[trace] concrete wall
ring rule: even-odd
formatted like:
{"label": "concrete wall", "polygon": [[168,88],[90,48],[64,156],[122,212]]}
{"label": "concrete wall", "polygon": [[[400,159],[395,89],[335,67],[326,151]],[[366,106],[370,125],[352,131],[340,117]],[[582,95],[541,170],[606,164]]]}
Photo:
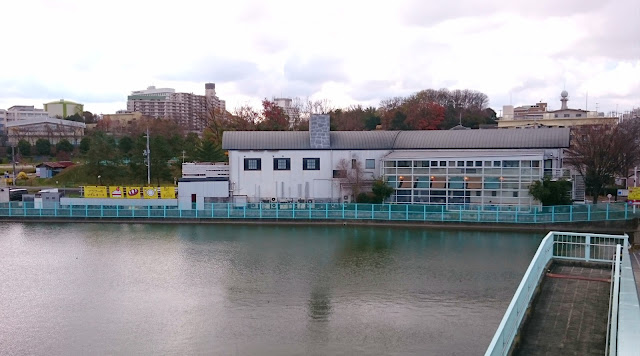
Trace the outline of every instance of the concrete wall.
{"label": "concrete wall", "polygon": [[5,203],[10,201],[10,188],[8,187],[0,187],[0,203]]}

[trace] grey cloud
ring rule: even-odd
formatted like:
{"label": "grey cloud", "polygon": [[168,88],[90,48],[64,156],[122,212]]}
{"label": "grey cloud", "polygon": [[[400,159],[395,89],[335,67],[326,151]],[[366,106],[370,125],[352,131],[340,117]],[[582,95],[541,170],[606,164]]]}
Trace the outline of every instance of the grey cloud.
{"label": "grey cloud", "polygon": [[340,61],[336,59],[330,58],[315,57],[308,60],[303,60],[297,57],[292,57],[284,64],[284,75],[287,80],[305,82],[309,84],[321,84],[325,82],[333,81],[338,82],[346,80],[346,75],[342,69],[342,65]]}
{"label": "grey cloud", "polygon": [[640,60],[640,23],[638,19],[640,12],[640,2],[636,0],[616,0],[608,3],[607,7],[592,18],[584,28],[586,34],[585,38],[568,49],[557,53],[555,57],[574,57],[578,58],[603,57],[624,60]]}
{"label": "grey cloud", "polygon": [[[196,82],[209,81],[213,81],[220,83],[232,82],[250,78],[258,74],[259,70],[257,64],[252,62],[227,58],[217,57],[205,57],[194,63],[184,65],[188,68],[170,73],[166,73],[158,77],[161,79],[179,81],[192,81]],[[179,66],[171,66],[175,68]]]}
{"label": "grey cloud", "polygon": [[534,89],[538,89],[545,88],[549,85],[549,81],[548,80],[536,79],[528,79],[521,84],[517,86],[510,89],[509,92],[512,93],[516,93],[525,92]]}

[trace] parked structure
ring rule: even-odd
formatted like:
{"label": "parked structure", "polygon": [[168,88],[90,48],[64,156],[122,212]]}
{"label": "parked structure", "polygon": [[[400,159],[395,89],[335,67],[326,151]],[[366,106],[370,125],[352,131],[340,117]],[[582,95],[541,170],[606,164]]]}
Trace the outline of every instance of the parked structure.
{"label": "parked structure", "polygon": [[498,120],[498,128],[504,128],[550,127],[568,127],[584,125],[606,125],[615,124],[619,121],[617,116],[608,117],[601,113],[579,109],[573,109],[567,107],[569,96],[567,91],[563,90],[560,97],[561,103],[561,109],[557,110],[547,111],[547,103],[540,103],[533,105],[520,106],[515,108],[511,105],[503,106],[503,117]]}
{"label": "parked structure", "polygon": [[200,132],[206,127],[206,120],[203,118],[208,110],[216,108],[225,113],[225,102],[217,97],[214,83],[205,83],[205,96],[191,93],[176,93],[174,88],[158,88],[151,86],[144,90],[134,91],[128,96],[127,107],[127,112],[139,112],[143,115],[149,116],[155,118],[167,118],[175,120],[186,130],[194,132]]}
{"label": "parked structure", "polygon": [[72,145],[78,145],[84,134],[86,126],[84,123],[46,117],[42,118],[29,119],[9,122],[7,126],[8,144],[13,145],[23,139],[33,144],[40,138],[49,140],[53,145],[66,138]]}
{"label": "parked structure", "polygon": [[59,162],[44,162],[36,165],[36,177],[45,178],[51,178],[59,173],[66,168],[74,165],[74,163],[69,161],[61,161]]}
{"label": "parked structure", "polygon": [[546,174],[557,176],[561,171],[563,149],[569,146],[569,128],[545,128],[525,130],[371,131],[329,131],[329,115],[312,115],[309,132],[281,131],[226,131],[223,137],[223,148],[229,151],[230,172],[229,176],[233,198],[243,197],[250,202],[285,202],[289,201],[326,202],[351,202],[358,187],[364,189],[376,178],[382,178],[396,190],[389,202],[458,205],[464,204],[525,205],[535,204],[528,193],[528,186]]}
{"label": "parked structure", "polygon": [[84,110],[83,104],[76,103],[71,101],[61,99],[58,101],[50,102],[44,104],[44,111],[46,111],[50,117],[65,118],[77,114],[82,115]]}

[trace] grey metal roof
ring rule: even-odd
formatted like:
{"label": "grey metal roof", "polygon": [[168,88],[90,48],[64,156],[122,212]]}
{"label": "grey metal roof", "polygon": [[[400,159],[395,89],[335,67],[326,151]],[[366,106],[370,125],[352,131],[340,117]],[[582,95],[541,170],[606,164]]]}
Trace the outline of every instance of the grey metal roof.
{"label": "grey metal roof", "polygon": [[[562,148],[569,147],[570,132],[568,128],[537,128],[531,129],[473,130],[440,130],[416,131],[330,131],[331,149],[338,150],[435,149],[497,149],[504,148],[508,149],[525,148]],[[228,150],[295,150],[310,149],[309,132],[291,131],[226,131],[223,136],[222,148]]]}

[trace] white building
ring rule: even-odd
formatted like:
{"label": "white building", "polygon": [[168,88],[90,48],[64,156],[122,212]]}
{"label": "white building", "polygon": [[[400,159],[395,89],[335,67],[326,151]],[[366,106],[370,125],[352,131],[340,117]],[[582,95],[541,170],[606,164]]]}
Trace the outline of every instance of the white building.
{"label": "white building", "polygon": [[178,208],[187,210],[192,209],[204,210],[207,203],[227,202],[229,197],[229,165],[225,163],[182,163],[182,177],[178,182]]}
{"label": "white building", "polygon": [[175,120],[186,130],[194,132],[201,132],[207,125],[205,118],[207,111],[213,108],[218,108],[223,114],[225,111],[225,101],[219,99],[215,93],[215,83],[205,83],[205,96],[191,93],[176,93],[174,89],[170,88],[158,88],[151,86],[144,90],[133,91],[128,97],[127,106],[127,112],[139,112],[146,116],[157,118],[166,118]]}
{"label": "white building", "polygon": [[284,113],[288,116],[289,122],[290,127],[297,123],[300,119],[300,113],[298,108],[294,106],[291,98],[274,98],[273,100],[277,106],[283,109]]}
{"label": "white building", "polygon": [[310,132],[280,131],[226,131],[223,137],[223,148],[229,151],[230,172],[229,176],[233,198],[244,197],[248,202],[267,201],[294,201],[341,202],[353,200],[353,179],[344,179],[344,172],[357,176],[362,185],[370,184],[374,178],[382,178],[396,190],[389,201],[397,203],[518,205],[529,205],[534,203],[528,192],[528,185],[547,174],[555,176],[561,167],[563,149],[569,146],[569,128],[547,128],[520,130],[390,131],[329,131],[329,115],[311,115]]}
{"label": "white building", "polygon": [[561,107],[559,110],[547,110],[547,103],[540,103],[533,105],[527,105],[514,108],[510,105],[503,106],[503,116],[498,121],[498,128],[517,128],[540,127],[569,127],[585,125],[612,125],[618,123],[618,117],[605,115],[596,111],[590,111],[579,109],[572,109],[568,107],[569,96],[567,91],[563,90],[560,95]]}
{"label": "white building", "polygon": [[21,105],[19,106],[13,106],[6,110],[6,123],[8,124],[13,122],[26,120],[37,119],[45,119],[50,117],[49,113],[42,109],[37,109],[33,106],[27,106]]}

